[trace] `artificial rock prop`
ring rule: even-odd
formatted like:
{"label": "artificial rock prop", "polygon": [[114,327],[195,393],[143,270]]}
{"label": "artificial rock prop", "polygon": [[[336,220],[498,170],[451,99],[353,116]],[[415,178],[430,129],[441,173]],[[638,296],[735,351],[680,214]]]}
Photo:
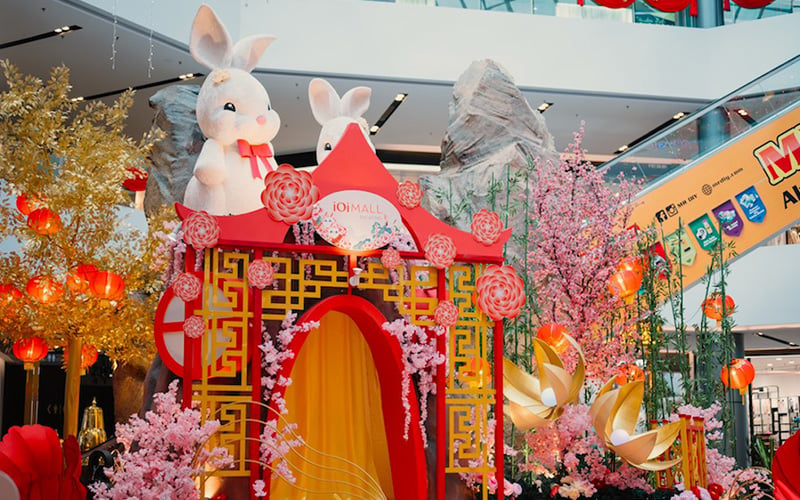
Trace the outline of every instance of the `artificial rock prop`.
{"label": "artificial rock prop", "polygon": [[[533,158],[558,159],[554,143],[542,116],[531,108],[507,71],[492,60],[474,61],[455,84],[449,108],[450,122],[442,144],[441,173],[435,176],[424,176],[419,180],[426,193],[426,203],[432,213],[443,220],[447,220],[461,229],[469,230],[471,213],[450,213],[452,207],[491,207],[490,185],[498,183],[501,187],[495,198],[495,211],[501,212],[507,203],[511,206],[520,204],[514,198],[524,187],[525,172]],[[508,226],[514,228],[515,234],[524,234],[524,214],[518,212],[509,216]],[[508,260],[514,262],[523,257],[512,240],[507,251]],[[506,191],[507,179],[521,174],[523,181]],[[512,199],[507,201],[507,191]]]}
{"label": "artificial rock prop", "polygon": [[150,107],[156,111],[153,126],[166,132],[165,138],[154,145],[150,154],[151,165],[149,172],[145,202],[145,211],[149,216],[165,205],[170,205],[183,200],[186,187],[192,176],[192,170],[203,145],[204,139],[194,112],[200,87],[196,85],[177,85],[162,89],[152,96],[149,101]]}

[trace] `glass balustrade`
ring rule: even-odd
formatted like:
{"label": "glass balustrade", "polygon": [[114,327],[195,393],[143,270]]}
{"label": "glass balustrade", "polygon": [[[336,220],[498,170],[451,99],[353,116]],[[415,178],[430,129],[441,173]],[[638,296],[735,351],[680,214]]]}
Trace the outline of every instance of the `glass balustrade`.
{"label": "glass balustrade", "polygon": [[627,177],[641,180],[646,188],[686,168],[690,168],[693,163],[728,144],[755,127],[800,106],[800,55],[775,69],[717,101],[684,118],[680,119],[672,126],[636,145],[602,166],[608,180],[615,179],[621,173]]}

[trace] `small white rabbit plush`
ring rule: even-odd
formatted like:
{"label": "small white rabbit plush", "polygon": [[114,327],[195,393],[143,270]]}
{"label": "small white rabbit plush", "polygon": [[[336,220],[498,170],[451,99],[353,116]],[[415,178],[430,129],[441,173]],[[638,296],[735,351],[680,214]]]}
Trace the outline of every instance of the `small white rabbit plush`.
{"label": "small white rabbit plush", "polygon": [[309,83],[309,96],[312,112],[316,120],[322,127],[318,141],[316,152],[317,164],[321,163],[333,149],[341,138],[347,126],[352,123],[358,123],[365,137],[373,150],[375,149],[369,138],[369,133],[366,120],[362,116],[367,110],[370,103],[371,89],[367,87],[356,87],[346,92],[341,99],[335,89],[325,79],[315,78]]}
{"label": "small white rabbit plush", "polygon": [[184,196],[184,205],[195,210],[204,210],[213,215],[234,215],[250,212],[263,207],[260,196],[264,188],[264,176],[277,167],[270,142],[280,129],[280,118],[272,108],[266,88],[250,73],[274,37],[265,35],[249,36],[232,45],[229,34],[212,9],[202,4],[194,20],[190,38],[190,51],[195,60],[212,70],[205,80],[199,93],[196,110],[199,127],[207,138],[197,160]]}

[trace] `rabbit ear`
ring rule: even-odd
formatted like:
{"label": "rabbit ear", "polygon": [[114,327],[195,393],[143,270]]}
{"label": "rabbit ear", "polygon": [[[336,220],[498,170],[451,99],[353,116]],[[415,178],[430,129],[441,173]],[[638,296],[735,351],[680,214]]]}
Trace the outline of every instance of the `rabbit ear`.
{"label": "rabbit ear", "polygon": [[370,104],[371,88],[367,87],[355,87],[344,94],[342,98],[342,114],[354,118],[359,118],[366,112]]}
{"label": "rabbit ear", "polygon": [[230,36],[224,26],[210,7],[204,4],[199,9],[192,26],[189,45],[190,52],[196,61],[211,69],[230,67],[232,45]]}
{"label": "rabbit ear", "polygon": [[342,109],[341,101],[337,92],[326,80],[319,78],[313,78],[309,85],[309,100],[311,105],[312,113],[318,123],[322,125],[331,120],[340,116]]}
{"label": "rabbit ear", "polygon": [[238,68],[250,72],[257,64],[266,48],[275,40],[275,36],[265,35],[251,35],[240,40],[233,46],[231,67]]}

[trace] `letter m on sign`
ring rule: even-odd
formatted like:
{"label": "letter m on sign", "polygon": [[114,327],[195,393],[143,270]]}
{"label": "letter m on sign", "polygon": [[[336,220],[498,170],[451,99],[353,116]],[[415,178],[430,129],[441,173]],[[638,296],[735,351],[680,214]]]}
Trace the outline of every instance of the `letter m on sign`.
{"label": "letter m on sign", "polygon": [[770,141],[760,146],[752,152],[759,162],[771,185],[776,185],[784,179],[790,176],[800,169],[800,123],[794,127],[779,135],[776,142]]}

